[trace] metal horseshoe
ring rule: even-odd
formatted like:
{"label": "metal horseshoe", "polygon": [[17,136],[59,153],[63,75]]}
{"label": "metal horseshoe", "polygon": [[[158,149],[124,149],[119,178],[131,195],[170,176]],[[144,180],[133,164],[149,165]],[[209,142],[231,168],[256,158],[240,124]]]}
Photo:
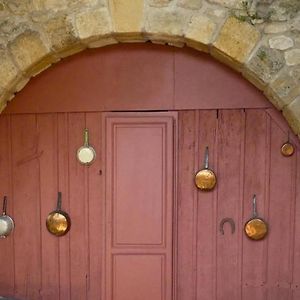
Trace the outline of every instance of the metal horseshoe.
{"label": "metal horseshoe", "polygon": [[235,223],[232,218],[225,218],[221,220],[219,228],[222,235],[224,235],[224,224],[228,222],[231,226],[231,233],[234,234],[235,230]]}

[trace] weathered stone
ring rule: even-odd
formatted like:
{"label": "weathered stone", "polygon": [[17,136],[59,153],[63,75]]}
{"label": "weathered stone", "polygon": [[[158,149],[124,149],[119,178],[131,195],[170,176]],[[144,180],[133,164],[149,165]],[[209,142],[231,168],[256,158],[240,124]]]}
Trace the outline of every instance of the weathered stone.
{"label": "weathered stone", "polygon": [[16,84],[18,77],[19,71],[13,62],[6,50],[0,50],[0,71],[1,69],[0,76],[0,86],[9,90],[11,90],[14,85]]}
{"label": "weathered stone", "polygon": [[5,3],[5,5],[13,14],[18,15],[22,15],[27,14],[35,9],[35,0],[21,0],[23,1],[17,0],[6,0]]}
{"label": "weathered stone", "polygon": [[56,11],[65,9],[67,8],[67,4],[66,0],[43,0],[41,6],[46,9],[48,10],[52,10]]}
{"label": "weathered stone", "polygon": [[37,32],[27,31],[20,35],[14,40],[9,44],[9,48],[17,64],[22,71],[28,71],[32,68],[38,63],[46,59],[50,52],[45,45]]}
{"label": "weathered stone", "polygon": [[280,35],[282,36],[276,36],[270,39],[269,38],[269,42],[270,48],[275,49],[282,50],[286,50],[294,46],[294,42],[292,38],[286,36]]}
{"label": "weathered stone", "polygon": [[289,30],[289,27],[287,23],[269,23],[271,24],[267,24],[264,29],[264,32],[269,34],[276,33],[280,33],[285,32]]}
{"label": "weathered stone", "polygon": [[219,4],[219,5],[232,8],[235,8],[239,6],[240,0],[208,0],[208,2],[213,3]]}
{"label": "weathered stone", "polygon": [[240,64],[244,63],[252,50],[258,42],[260,38],[260,33],[254,27],[247,23],[239,20],[234,17],[229,17],[222,28],[216,40],[213,44],[214,48],[211,53],[219,59],[224,60],[221,58],[225,56],[225,60],[228,58]]}
{"label": "weathered stone", "polygon": [[153,8],[148,12],[145,29],[148,35],[152,40],[169,42],[172,41],[178,42],[182,41],[183,35],[183,31],[185,27],[187,22],[190,18],[190,13],[176,10],[163,9]]}
{"label": "weathered stone", "polygon": [[153,7],[165,7],[169,5],[173,0],[148,0],[149,5]]}
{"label": "weathered stone", "polygon": [[206,51],[208,50],[208,46],[212,41],[217,27],[216,23],[209,18],[204,15],[195,15],[191,20],[189,26],[186,31],[185,35],[187,44],[192,47],[198,49]]}
{"label": "weathered stone", "polygon": [[291,66],[298,65],[300,64],[300,49],[293,49],[286,52],[285,53],[285,57],[287,65]]}
{"label": "weathered stone", "polygon": [[89,42],[93,41],[101,36],[105,36],[111,33],[112,31],[110,16],[106,8],[99,9],[90,11],[86,11],[77,15],[75,19],[76,26],[78,33],[80,39]]}
{"label": "weathered stone", "polygon": [[221,19],[225,18],[226,14],[226,10],[224,9],[218,9],[210,7],[206,9],[204,14],[208,16],[208,17],[217,18],[220,22],[220,18]]}
{"label": "weathered stone", "polygon": [[68,7],[75,7],[90,6],[94,6],[98,4],[98,0],[66,0],[67,2]]}
{"label": "weathered stone", "polygon": [[74,45],[78,42],[76,37],[74,28],[70,19],[67,15],[60,15],[50,19],[47,23],[44,24],[45,31],[46,31],[48,35],[51,42],[51,46],[54,51],[59,52],[63,52]]}
{"label": "weathered stone", "polygon": [[273,49],[268,48],[262,45],[256,52],[251,59],[247,65],[248,69],[254,73],[258,78],[264,82],[268,82],[284,67],[285,63],[283,55],[281,51]]}
{"label": "weathered stone", "polygon": [[300,97],[298,97],[283,109],[283,114],[286,119],[291,127],[295,133],[296,134],[300,134]]}
{"label": "weathered stone", "polygon": [[142,35],[142,28],[144,16],[144,0],[134,0],[136,1],[128,0],[117,0],[119,1],[110,0],[110,4],[112,17],[114,26],[114,30],[117,35],[126,36],[130,38],[135,38],[139,39]]}
{"label": "weathered stone", "polygon": [[202,5],[202,0],[178,0],[178,1],[177,5],[184,8],[191,9],[200,9]]}

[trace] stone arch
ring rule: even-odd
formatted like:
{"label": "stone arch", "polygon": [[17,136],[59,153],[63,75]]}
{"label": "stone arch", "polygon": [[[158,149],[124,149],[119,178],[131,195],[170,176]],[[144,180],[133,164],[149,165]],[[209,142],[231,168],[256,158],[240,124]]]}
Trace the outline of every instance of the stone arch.
{"label": "stone arch", "polygon": [[264,93],[277,109],[281,111],[291,127],[300,139],[300,4],[294,0],[264,0],[259,2],[255,0],[128,0],[0,0],[0,110],[4,109],[8,101],[27,84],[31,77],[35,76],[61,59],[86,49],[124,42],[153,42],[181,47],[186,46],[209,53],[214,57],[239,72]]}

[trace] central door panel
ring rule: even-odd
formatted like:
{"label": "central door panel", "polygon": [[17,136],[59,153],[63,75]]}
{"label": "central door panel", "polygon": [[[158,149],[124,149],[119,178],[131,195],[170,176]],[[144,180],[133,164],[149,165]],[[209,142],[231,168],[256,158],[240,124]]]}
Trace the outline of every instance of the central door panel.
{"label": "central door panel", "polygon": [[105,300],[172,300],[172,265],[173,241],[172,237],[174,185],[174,136],[175,113],[152,113],[114,114],[105,114],[105,124],[104,128],[106,139],[105,145],[106,163],[106,233],[105,246],[106,250],[105,261]]}

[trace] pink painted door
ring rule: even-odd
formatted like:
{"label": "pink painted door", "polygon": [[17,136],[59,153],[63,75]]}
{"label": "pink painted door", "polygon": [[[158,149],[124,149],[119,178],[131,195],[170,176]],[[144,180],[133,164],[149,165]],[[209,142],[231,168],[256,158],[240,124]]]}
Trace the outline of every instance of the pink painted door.
{"label": "pink painted door", "polygon": [[105,254],[104,258],[105,274],[103,299],[116,300],[172,300],[173,274],[173,212],[174,208],[175,160],[174,152],[175,148],[175,113],[146,113],[126,114],[106,114],[104,118],[106,174],[105,211]]}

